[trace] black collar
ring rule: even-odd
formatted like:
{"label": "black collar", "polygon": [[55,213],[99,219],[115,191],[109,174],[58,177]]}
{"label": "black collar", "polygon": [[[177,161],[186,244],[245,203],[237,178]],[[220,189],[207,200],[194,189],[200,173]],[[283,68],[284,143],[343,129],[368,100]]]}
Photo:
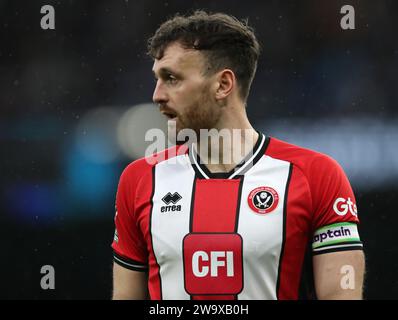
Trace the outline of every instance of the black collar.
{"label": "black collar", "polygon": [[214,173],[210,172],[201,159],[197,152],[194,143],[189,148],[188,154],[193,168],[198,178],[203,179],[239,179],[252,167],[256,164],[265,153],[267,147],[269,143],[270,138],[259,132],[259,136],[256,143],[251,151],[244,157],[240,163],[236,165],[233,169],[228,172],[220,172]]}

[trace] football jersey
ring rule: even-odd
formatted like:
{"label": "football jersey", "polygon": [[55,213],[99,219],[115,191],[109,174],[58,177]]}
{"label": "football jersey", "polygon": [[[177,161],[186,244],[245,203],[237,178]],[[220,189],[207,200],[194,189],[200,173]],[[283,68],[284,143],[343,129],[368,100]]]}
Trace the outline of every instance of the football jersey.
{"label": "football jersey", "polygon": [[313,255],[345,250],[361,250],[362,246],[357,229],[358,219],[354,195],[348,179],[340,166],[328,156],[260,134],[252,152],[242,160],[235,169],[227,173],[212,173],[202,162],[194,146],[175,146],[151,157],[137,160],[128,165],[121,175],[116,198],[115,235],[112,245],[114,252],[114,261],[125,268],[148,273],[148,288],[151,299],[298,299],[305,272],[304,261],[309,251]]}

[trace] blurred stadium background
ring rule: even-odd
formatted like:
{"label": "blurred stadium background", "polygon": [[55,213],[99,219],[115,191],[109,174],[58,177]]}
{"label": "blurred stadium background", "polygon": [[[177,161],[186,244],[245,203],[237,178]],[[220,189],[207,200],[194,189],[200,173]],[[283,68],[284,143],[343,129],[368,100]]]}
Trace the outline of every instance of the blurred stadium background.
{"label": "blurred stadium background", "polygon": [[[398,244],[394,229],[398,224],[398,37],[398,3],[392,0],[366,1],[238,1],[117,0],[113,1],[0,1],[0,97],[1,181],[0,222],[2,244],[0,299],[106,299],[110,297],[111,283],[111,242],[113,235],[114,198],[119,175],[125,166],[144,152],[143,133],[147,129],[166,125],[151,102],[154,85],[151,72],[152,61],[145,55],[146,40],[166,18],[175,13],[201,8],[233,14],[240,18],[248,18],[264,48],[248,105],[249,116],[257,128],[270,135],[329,154],[340,162],[351,180],[357,199],[362,225],[360,229],[367,256],[366,299],[398,299]],[[345,4],[353,5],[356,10],[356,29],[344,31],[340,28],[340,8]],[[56,31],[40,29],[40,7],[46,4],[54,5]],[[40,267],[47,264],[55,266],[55,290],[40,289]]]}

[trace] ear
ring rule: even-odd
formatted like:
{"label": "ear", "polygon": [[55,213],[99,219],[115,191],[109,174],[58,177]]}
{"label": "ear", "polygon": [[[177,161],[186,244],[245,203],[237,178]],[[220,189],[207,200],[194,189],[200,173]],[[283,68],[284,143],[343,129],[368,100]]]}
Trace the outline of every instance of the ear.
{"label": "ear", "polygon": [[224,69],[217,74],[217,85],[216,96],[215,96],[217,100],[221,100],[224,99],[229,96],[234,89],[236,85],[236,79],[235,75],[233,71],[229,69]]}

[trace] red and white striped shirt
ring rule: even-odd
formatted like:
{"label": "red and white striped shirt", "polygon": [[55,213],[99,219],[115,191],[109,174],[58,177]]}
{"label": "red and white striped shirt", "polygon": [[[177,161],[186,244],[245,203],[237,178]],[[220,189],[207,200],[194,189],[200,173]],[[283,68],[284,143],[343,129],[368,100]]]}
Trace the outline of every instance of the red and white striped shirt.
{"label": "red and white striped shirt", "polygon": [[115,262],[129,269],[148,272],[148,286],[151,299],[298,299],[305,255],[310,247],[312,255],[342,250],[357,250],[362,248],[357,229],[358,220],[354,194],[347,178],[340,166],[328,156],[260,134],[252,153],[233,170],[228,173],[211,173],[201,162],[193,147],[179,146],[168,149],[150,159],[140,159],[130,164],[121,175],[117,193],[115,222],[116,228],[113,244]]}

